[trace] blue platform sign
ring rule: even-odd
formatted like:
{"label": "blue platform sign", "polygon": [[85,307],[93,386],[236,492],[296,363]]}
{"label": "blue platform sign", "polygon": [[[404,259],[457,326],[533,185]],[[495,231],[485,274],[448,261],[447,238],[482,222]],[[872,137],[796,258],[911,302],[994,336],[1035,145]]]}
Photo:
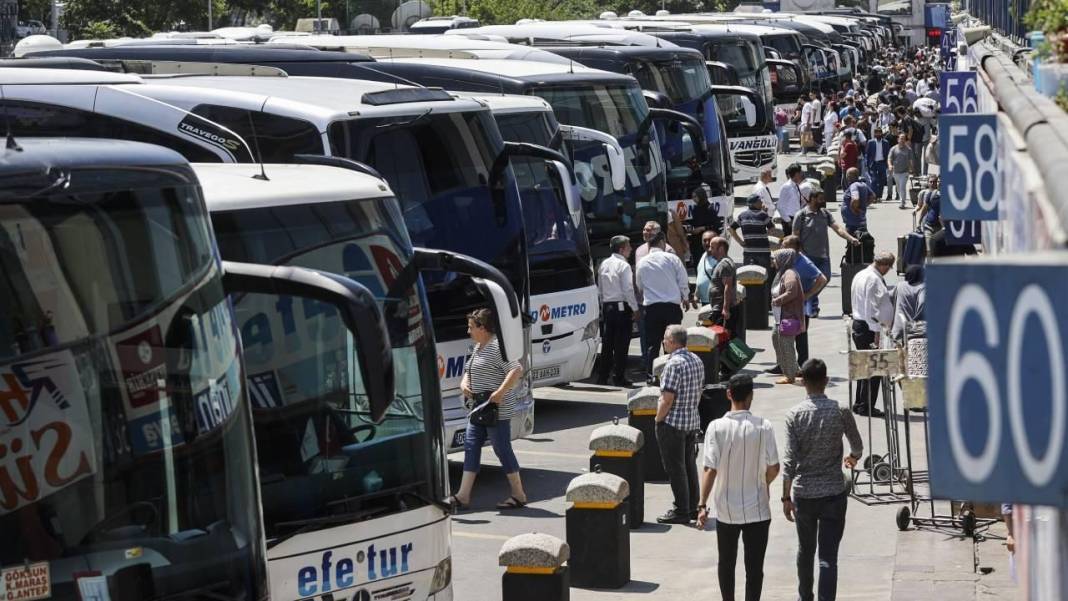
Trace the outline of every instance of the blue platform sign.
{"label": "blue platform sign", "polygon": [[946,244],[959,246],[968,245],[973,245],[981,243],[981,221],[969,221],[945,220],[946,238]]}
{"label": "blue platform sign", "polygon": [[942,218],[952,220],[998,220],[998,197],[1001,179],[998,162],[999,153],[996,115],[944,115],[939,116],[939,157],[941,169],[940,187]]}
{"label": "blue platform sign", "polygon": [[1068,253],[1060,252],[1005,258],[936,262],[928,265],[927,309],[929,373],[927,397],[930,422],[930,489],[935,497],[990,502],[1005,502],[1068,507],[1068,373],[1068,323],[1059,309],[1068,294]]}
{"label": "blue platform sign", "polygon": [[970,71],[945,71],[940,74],[941,114],[967,114],[979,112],[978,101],[977,73]]}

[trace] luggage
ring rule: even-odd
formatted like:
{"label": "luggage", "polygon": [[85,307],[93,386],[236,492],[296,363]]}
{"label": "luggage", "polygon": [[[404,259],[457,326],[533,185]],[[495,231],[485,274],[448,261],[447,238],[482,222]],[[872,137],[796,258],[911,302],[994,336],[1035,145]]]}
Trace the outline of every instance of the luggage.
{"label": "luggage", "polygon": [[875,241],[873,236],[868,232],[864,230],[859,230],[856,236],[861,243],[858,247],[848,243],[843,261],[846,263],[866,265],[874,261],[875,247]]}
{"label": "luggage", "polygon": [[926,253],[924,233],[915,231],[908,234],[902,252],[902,260],[903,266],[900,270],[903,274],[909,266],[916,265],[923,265]]}
{"label": "luggage", "polygon": [[908,238],[908,235],[897,237],[896,272],[900,275],[904,274],[906,270],[905,261],[905,249]]}
{"label": "luggage", "polygon": [[748,346],[742,339],[736,337],[731,340],[720,357],[720,363],[724,370],[725,374],[733,375],[742,369],[752,360],[756,353],[753,349]]}
{"label": "luggage", "polygon": [[857,264],[847,263],[843,260],[841,267],[841,281],[842,309],[844,317],[852,314],[851,295],[851,284],[856,274],[868,266],[865,264]]}

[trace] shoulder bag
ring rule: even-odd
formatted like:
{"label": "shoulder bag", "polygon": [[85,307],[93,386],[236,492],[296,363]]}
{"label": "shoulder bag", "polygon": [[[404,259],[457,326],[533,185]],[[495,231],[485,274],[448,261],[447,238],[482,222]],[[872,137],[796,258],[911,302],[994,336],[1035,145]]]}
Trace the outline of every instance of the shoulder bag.
{"label": "shoulder bag", "polygon": [[474,409],[469,415],[469,419],[472,424],[480,426],[489,427],[496,426],[499,414],[499,408],[497,404],[490,401],[491,392],[483,392],[473,394],[473,400],[476,405]]}

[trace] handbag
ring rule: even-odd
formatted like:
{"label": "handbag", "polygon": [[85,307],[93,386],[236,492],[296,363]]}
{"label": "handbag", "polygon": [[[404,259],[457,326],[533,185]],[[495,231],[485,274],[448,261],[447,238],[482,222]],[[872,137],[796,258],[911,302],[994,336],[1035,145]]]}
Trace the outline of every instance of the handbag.
{"label": "handbag", "polygon": [[800,139],[800,143],[803,148],[810,148],[815,145],[814,138],[812,131],[805,129],[801,134]]}
{"label": "handbag", "polygon": [[801,332],[801,322],[799,319],[789,318],[785,318],[780,321],[778,326],[780,334],[784,336],[798,336]]}
{"label": "handbag", "polygon": [[497,425],[499,413],[499,406],[495,403],[489,401],[491,393],[488,392],[474,393],[473,400],[477,407],[469,414],[469,422],[475,425],[487,427],[492,427]]}

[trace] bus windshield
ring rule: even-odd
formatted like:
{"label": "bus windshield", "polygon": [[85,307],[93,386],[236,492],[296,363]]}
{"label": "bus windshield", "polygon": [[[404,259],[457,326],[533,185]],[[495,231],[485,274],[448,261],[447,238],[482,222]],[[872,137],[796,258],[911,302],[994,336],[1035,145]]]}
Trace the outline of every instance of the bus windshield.
{"label": "bus windshield", "polygon": [[803,60],[804,56],[800,43],[795,35],[791,34],[780,34],[776,33],[761,36],[762,43],[766,46],[772,48],[780,53],[781,57],[786,60]]}
{"label": "bus windshield", "polygon": [[[526,297],[527,268],[523,248],[523,218],[511,168],[504,168],[503,194],[497,196],[490,189],[492,165],[504,147],[491,113],[487,110],[409,115],[398,118],[357,119],[333,122],[329,128],[330,144],[335,154],[366,163],[377,169],[402,201],[403,219],[414,246],[445,249],[466,254],[490,263],[503,272],[513,284],[520,299]],[[484,298],[464,279],[449,274],[429,273],[423,276],[434,311],[434,332],[438,341],[466,338],[466,314],[484,304]]]}
{"label": "bus windshield", "polygon": [[668,61],[659,61],[637,60],[631,64],[631,74],[636,78],[643,89],[664,93],[675,106],[697,99],[706,94],[711,84],[707,70],[703,61],[697,58],[685,58]]}
{"label": "bus windshield", "polygon": [[[575,289],[594,285],[593,276],[590,266],[590,250],[584,224],[574,224],[559,178],[550,174],[551,167],[543,159],[522,157],[512,158],[512,164],[522,200],[532,295]],[[526,142],[547,146],[551,145],[556,123],[551,113],[528,111],[495,116],[504,140]]]}
{"label": "bus windshield", "polygon": [[[221,254],[229,260],[299,266],[345,275],[365,285],[380,302],[392,342],[397,394],[384,420],[376,425],[370,420],[368,399],[355,360],[355,341],[343,328],[335,311],[318,303],[271,295],[236,296],[234,305],[243,340],[256,433],[265,522],[269,540],[311,530],[309,520],[337,515],[351,517],[350,522],[396,512],[426,504],[421,499],[436,498],[445,478],[430,452],[441,447],[441,405],[422,293],[418,289],[394,290],[392,284],[411,259],[411,246],[398,205],[392,197],[213,212],[212,217]],[[321,527],[338,525],[326,520]]]}
{"label": "bus windshield", "polygon": [[236,329],[224,290],[199,188],[172,178],[160,184],[161,171],[146,169],[124,175],[92,169],[71,171],[71,182],[122,180],[90,192],[0,196],[0,255],[4,276],[0,296],[0,446],[9,452],[0,469],[0,569],[27,568],[27,577],[50,584],[50,598],[69,601],[91,598],[263,599],[267,596],[250,425]]}
{"label": "bus windshield", "polygon": [[635,135],[648,114],[647,105],[638,86],[587,84],[578,87],[545,87],[537,89],[535,93],[550,103],[559,122],[601,131],[620,139]]}

